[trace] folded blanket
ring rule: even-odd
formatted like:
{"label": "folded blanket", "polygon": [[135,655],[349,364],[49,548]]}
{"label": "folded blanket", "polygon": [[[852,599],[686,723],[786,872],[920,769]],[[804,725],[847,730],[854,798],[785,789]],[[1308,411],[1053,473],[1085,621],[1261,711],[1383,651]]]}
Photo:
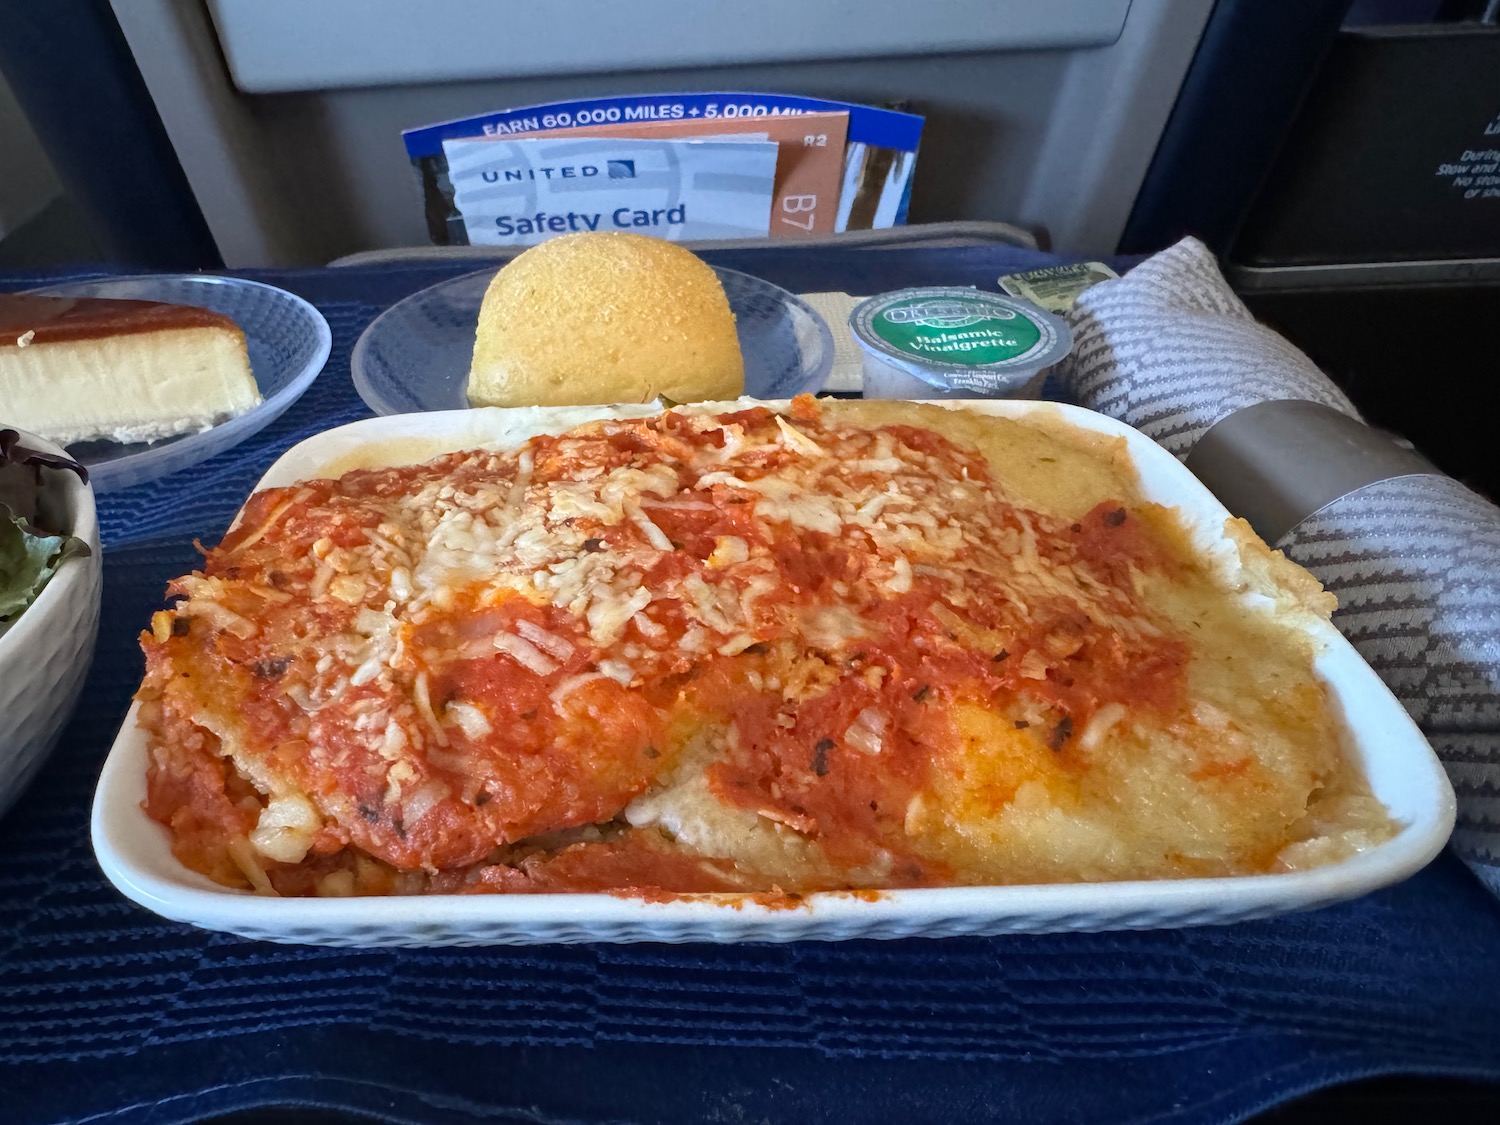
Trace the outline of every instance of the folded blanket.
{"label": "folded blanket", "polygon": [[1083,292],[1069,316],[1075,335],[1074,350],[1057,372],[1069,400],[1130,423],[1182,459],[1215,422],[1242,408],[1264,401],[1294,399],[1318,402],[1357,418],[1358,413],[1349,399],[1288,341],[1256,321],[1224,280],[1210,251],[1198,240],[1189,238],[1141,263],[1120,279],[1101,283]]}
{"label": "folded blanket", "polygon": [[[1067,398],[1136,426],[1196,469],[1209,446],[1234,447],[1235,477],[1203,475],[1233,510],[1248,517],[1273,544],[1312,572],[1341,602],[1333,622],[1374,668],[1420,726],[1442,760],[1458,796],[1458,822],[1451,845],[1487,886],[1500,895],[1500,508],[1456,481],[1391,453],[1389,438],[1305,406],[1247,410],[1264,403],[1311,403],[1356,420],[1359,416],[1349,399],[1294,346],[1255,320],[1225,282],[1207,248],[1190,238],[1140,264],[1126,276],[1085,290],[1070,314],[1078,344],[1057,373]],[[1249,498],[1243,491],[1245,479],[1283,495]],[[1341,482],[1332,494],[1318,493],[1315,477]],[[1302,435],[1300,446],[1286,442],[1289,433]]]}

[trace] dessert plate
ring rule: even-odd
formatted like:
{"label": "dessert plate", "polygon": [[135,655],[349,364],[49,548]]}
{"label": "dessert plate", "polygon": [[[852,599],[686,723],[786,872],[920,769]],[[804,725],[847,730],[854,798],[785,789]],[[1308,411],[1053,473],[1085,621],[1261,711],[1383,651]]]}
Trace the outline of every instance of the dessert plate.
{"label": "dessert plate", "polygon": [[310,303],[286,291],[266,284],[233,277],[165,274],[107,278],[61,284],[31,291],[34,295],[158,301],[212,309],[235,320],[245,334],[252,371],[264,401],[249,412],[201,432],[150,443],[84,442],[67,447],[69,454],[88,467],[96,493],[113,491],[169,474],[205,460],[259,432],[298,399],[324,367],[331,349],[331,332],[325,319]]}
{"label": "dessert plate", "polygon": [[[352,378],[361,398],[380,415],[469,408],[465,389],[471,362],[479,311],[486,288],[497,271],[492,268],[433,285],[399,302],[373,321],[357,341],[351,357]],[[804,300],[772,284],[743,273],[715,268],[734,315],[745,367],[745,395],[772,400],[821,390],[833,365],[834,345],[829,326]]]}

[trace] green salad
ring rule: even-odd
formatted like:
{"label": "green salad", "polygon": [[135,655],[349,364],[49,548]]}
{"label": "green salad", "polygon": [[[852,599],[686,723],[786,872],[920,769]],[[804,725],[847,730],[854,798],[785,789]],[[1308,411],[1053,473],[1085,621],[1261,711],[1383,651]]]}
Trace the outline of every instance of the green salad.
{"label": "green salad", "polygon": [[90,546],[47,517],[43,497],[44,475],[48,470],[70,470],[87,482],[87,470],[71,459],[27,448],[20,443],[20,435],[13,429],[0,429],[0,626],[19,616],[37,597],[45,585],[66,559],[90,554]]}

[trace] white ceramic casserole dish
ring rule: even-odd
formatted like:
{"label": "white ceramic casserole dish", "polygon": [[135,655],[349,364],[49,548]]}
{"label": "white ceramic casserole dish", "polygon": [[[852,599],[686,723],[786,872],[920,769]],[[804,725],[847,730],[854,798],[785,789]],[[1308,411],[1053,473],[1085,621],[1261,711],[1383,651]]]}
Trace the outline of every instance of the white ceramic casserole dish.
{"label": "white ceramic casserole dish", "polygon": [[[227,889],[181,866],[171,854],[168,831],[143,813],[147,751],[132,708],[106,762],[93,808],[92,839],[103,871],[126,896],[164,917],[264,940],[337,945],[474,945],[610,941],[708,942],[827,940],[1169,927],[1230,922],[1328,905],[1401,880],[1419,870],[1441,850],[1453,826],[1455,797],[1440,764],[1400,704],[1337,631],[1323,623],[1311,627],[1321,650],[1315,666],[1345,724],[1349,750],[1401,828],[1392,839],[1339,863],[1294,873],[1227,878],[901,890],[870,896],[819,892],[793,908],[768,908],[743,899],[729,903],[689,898],[657,903],[605,894],[477,895],[280,900]],[[656,412],[646,407],[480,410],[392,416],[355,423],[303,441],[272,466],[259,485],[268,488],[367,466],[415,463],[445,452],[486,446],[507,447],[537,433],[556,432],[604,416],[638,416]],[[1015,419],[1052,411],[1077,427],[1126,439],[1146,498],[1178,509],[1202,552],[1233,552],[1223,528],[1229,514],[1176,459],[1130,427],[1078,408],[1024,401],[994,400],[937,404]]]}

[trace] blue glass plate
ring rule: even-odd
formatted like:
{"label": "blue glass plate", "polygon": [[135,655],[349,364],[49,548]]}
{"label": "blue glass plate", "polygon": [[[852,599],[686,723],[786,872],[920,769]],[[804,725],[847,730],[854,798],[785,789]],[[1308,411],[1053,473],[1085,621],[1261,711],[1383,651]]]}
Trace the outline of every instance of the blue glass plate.
{"label": "blue glass plate", "polygon": [[68,447],[68,452],[88,467],[96,492],[107,492],[157,478],[200,462],[252,436],[282,414],[303,393],[321,371],[330,353],[331,335],[327,321],[310,303],[279,288],[239,278],[198,275],[151,275],[64,283],[32,291],[37,295],[68,297],[147,300],[207,308],[231,317],[244,331],[252,372],[264,400],[256,408],[207,430],[150,443],[84,442]]}
{"label": "blue glass plate", "polygon": [[[377,414],[385,415],[468,408],[465,392],[480,304],[495,269],[489,269],[436,284],[397,303],[371,323],[354,347],[351,361],[352,379],[362,398]],[[735,316],[745,367],[746,395],[776,400],[822,389],[833,362],[833,340],[828,326],[811,307],[794,295],[758,278],[726,269],[715,269]]]}

